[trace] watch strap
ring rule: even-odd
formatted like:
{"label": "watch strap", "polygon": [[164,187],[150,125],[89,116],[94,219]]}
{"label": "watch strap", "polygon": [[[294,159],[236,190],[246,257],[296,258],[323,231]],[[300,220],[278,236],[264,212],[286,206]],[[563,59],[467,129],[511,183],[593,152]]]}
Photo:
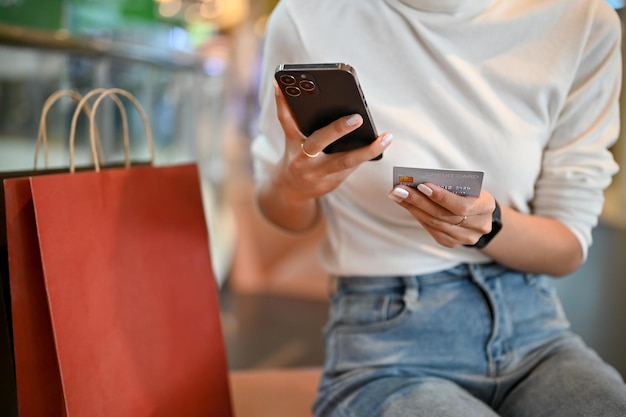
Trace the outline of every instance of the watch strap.
{"label": "watch strap", "polygon": [[492,228],[490,232],[482,235],[476,243],[471,245],[465,245],[463,246],[474,248],[481,249],[487,246],[488,243],[499,233],[502,228],[501,210],[498,202],[495,200],[495,207],[492,213]]}

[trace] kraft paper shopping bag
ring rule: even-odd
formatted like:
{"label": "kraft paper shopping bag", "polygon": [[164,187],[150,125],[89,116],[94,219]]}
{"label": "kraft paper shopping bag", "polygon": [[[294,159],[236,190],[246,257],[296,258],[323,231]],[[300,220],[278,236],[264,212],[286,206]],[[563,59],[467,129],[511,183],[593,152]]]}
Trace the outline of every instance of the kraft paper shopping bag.
{"label": "kraft paper shopping bag", "polygon": [[[4,188],[0,185],[0,416],[7,417],[17,417],[17,394],[16,389],[11,306],[6,229],[5,202]],[[63,98],[70,98],[79,103],[82,97],[79,93],[69,90],[62,90],[54,93],[43,104],[40,119],[38,135],[34,155],[34,169],[17,171],[0,172],[0,183],[9,178],[19,178],[36,175],[43,175],[55,173],[67,172],[68,168],[49,169],[47,154],[47,120],[49,109]],[[44,169],[37,169],[37,161],[40,148],[43,148],[44,158]],[[114,101],[120,110],[122,121],[126,119],[122,102],[116,97]],[[85,103],[80,109],[89,117],[91,111],[89,104]],[[101,152],[101,144],[96,130],[96,145]],[[126,144],[128,141],[128,135],[126,131],[123,136]],[[94,168],[80,167],[79,170],[90,169]]]}
{"label": "kraft paper shopping bag", "polygon": [[[5,181],[6,193],[18,193],[7,206],[7,226],[11,288],[14,305],[15,348],[20,416],[174,416],[231,416],[224,345],[212,337],[220,332],[218,305],[200,189],[198,169],[195,164],[161,167],[148,166],[40,176]],[[110,93],[134,99],[127,91],[111,89],[97,99],[93,107],[94,114],[101,99]],[[38,370],[22,359],[40,359]],[[47,370],[44,382],[41,368]],[[42,341],[40,347],[33,339]]]}

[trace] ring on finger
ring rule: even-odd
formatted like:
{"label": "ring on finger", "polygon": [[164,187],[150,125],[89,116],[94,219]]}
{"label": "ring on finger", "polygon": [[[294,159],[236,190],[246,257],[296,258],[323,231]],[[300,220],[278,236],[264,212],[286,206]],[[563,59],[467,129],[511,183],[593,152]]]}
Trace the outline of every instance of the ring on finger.
{"label": "ring on finger", "polygon": [[463,217],[458,223],[452,224],[455,226],[462,226],[463,223],[467,220],[467,216],[463,216]]}
{"label": "ring on finger", "polygon": [[306,151],[304,147],[304,142],[301,142],[301,149],[305,156],[309,158],[315,158],[320,155],[320,152],[314,153],[316,154],[311,154]]}

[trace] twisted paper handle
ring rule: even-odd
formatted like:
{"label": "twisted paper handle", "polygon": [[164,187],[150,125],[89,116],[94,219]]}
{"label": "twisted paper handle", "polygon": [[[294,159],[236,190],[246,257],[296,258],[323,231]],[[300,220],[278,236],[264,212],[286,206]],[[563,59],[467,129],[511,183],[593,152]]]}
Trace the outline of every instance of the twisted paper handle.
{"label": "twisted paper handle", "polygon": [[[153,136],[147,116],[143,108],[135,96],[125,90],[117,88],[110,88],[101,93],[97,98],[93,105],[93,109],[90,115],[90,134],[92,154],[96,171],[97,173],[100,169],[96,152],[96,142],[97,134],[95,122],[95,115],[100,104],[105,98],[110,97],[114,99],[119,95],[127,98],[134,106],[137,110],[141,118],[143,123],[150,154],[150,161],[153,166],[155,159],[155,154]],[[126,167],[130,167],[130,159],[128,149],[129,148],[127,134],[125,140],[125,163]],[[127,121],[122,120],[126,125],[127,132]],[[73,169],[73,165],[71,165],[70,169]]]}
{"label": "twisted paper handle", "polygon": [[[44,167],[48,169],[48,145],[47,122],[47,116],[52,106],[63,97],[69,97],[73,99],[77,102],[81,102],[82,96],[78,93],[71,90],[59,90],[48,97],[43,106],[40,120],[37,140],[35,149],[34,162],[34,168],[36,171],[40,148],[43,147],[44,153]],[[78,108],[85,112],[88,117],[91,113],[91,109],[88,104],[82,106],[79,104]],[[96,132],[96,145],[98,148],[99,155],[102,155],[102,148],[100,139],[97,130]],[[70,135],[72,134],[74,129],[72,128]]]}
{"label": "twisted paper handle", "polygon": [[[73,115],[71,123],[69,143],[70,157],[70,172],[75,172],[75,143],[76,127],[79,116],[83,108],[89,108],[88,100],[97,95],[102,94],[108,90],[104,88],[97,88],[90,91],[81,98]],[[95,124],[95,119],[91,116],[95,116],[96,108],[86,114],[89,116],[90,124],[90,135],[94,135],[94,139],[90,139],[92,157],[95,169],[99,172],[99,167],[103,160],[102,156],[103,152],[101,144]],[[115,103],[119,109],[122,121],[122,127],[124,148],[125,162],[126,167],[130,166],[129,138],[127,117],[127,113],[121,100],[115,95],[110,95],[110,97]]]}

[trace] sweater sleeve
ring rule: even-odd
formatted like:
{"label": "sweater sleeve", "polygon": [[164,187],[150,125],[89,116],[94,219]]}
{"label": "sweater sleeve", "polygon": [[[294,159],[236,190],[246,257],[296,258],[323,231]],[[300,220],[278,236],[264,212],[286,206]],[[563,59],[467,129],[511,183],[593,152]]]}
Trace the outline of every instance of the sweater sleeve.
{"label": "sweater sleeve", "polygon": [[610,185],[612,176],[619,170],[609,149],[617,140],[620,122],[619,99],[621,84],[621,30],[619,21],[614,11],[600,2],[589,2],[596,5],[592,15],[573,81],[545,151],[541,174],[537,181],[533,206],[535,214],[554,218],[563,222],[578,238],[585,259],[592,241],[592,230],[597,224],[604,202],[604,190]]}

